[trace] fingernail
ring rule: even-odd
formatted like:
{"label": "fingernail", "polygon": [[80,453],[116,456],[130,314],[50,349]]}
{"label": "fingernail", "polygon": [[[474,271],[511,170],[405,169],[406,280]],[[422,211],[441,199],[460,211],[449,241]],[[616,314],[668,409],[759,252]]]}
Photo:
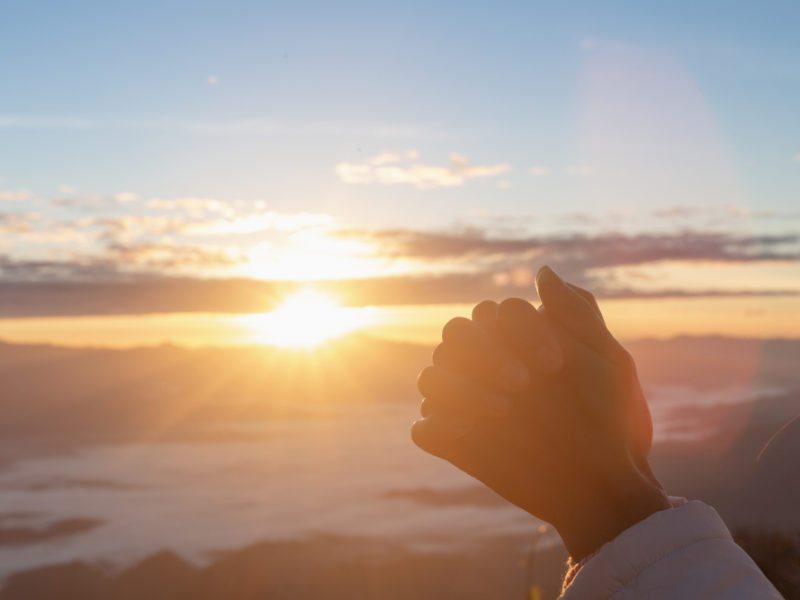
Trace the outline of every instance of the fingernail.
{"label": "fingernail", "polygon": [[541,346],[536,352],[536,357],[539,364],[545,371],[553,372],[559,369],[561,365],[561,355],[548,346]]}
{"label": "fingernail", "polygon": [[528,374],[526,368],[513,364],[509,364],[503,367],[502,376],[504,382],[509,391],[522,391],[528,386]]}
{"label": "fingernail", "polygon": [[489,393],[484,396],[485,407],[488,409],[490,413],[497,417],[502,417],[507,415],[510,413],[512,402],[509,397],[501,395]]}

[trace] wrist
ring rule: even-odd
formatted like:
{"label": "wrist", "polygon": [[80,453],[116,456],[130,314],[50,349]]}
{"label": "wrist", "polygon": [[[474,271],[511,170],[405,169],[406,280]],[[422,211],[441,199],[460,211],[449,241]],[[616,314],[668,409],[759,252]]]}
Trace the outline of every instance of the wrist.
{"label": "wrist", "polygon": [[588,482],[584,490],[577,490],[576,497],[565,503],[565,509],[558,520],[554,524],[572,558],[578,562],[615,538],[621,533],[656,512],[670,508],[670,501],[658,482],[637,472],[623,477],[605,477]]}

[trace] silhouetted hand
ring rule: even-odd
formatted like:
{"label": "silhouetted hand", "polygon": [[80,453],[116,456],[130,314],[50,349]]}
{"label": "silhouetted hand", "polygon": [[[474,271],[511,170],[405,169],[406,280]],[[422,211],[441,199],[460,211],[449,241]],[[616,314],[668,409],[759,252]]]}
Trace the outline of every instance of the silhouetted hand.
{"label": "silhouetted hand", "polygon": [[443,330],[443,342],[435,350],[432,365],[421,372],[418,385],[424,397],[421,420],[414,423],[411,436],[422,449],[447,460],[487,485],[506,499],[556,527],[573,557],[579,559],[645,517],[670,505],[652,472],[647,460],[652,438],[652,423],[632,358],[608,331],[592,294],[564,282],[546,266],[537,274],[537,286],[544,309],[539,311],[522,299],[509,299],[498,305],[487,301],[475,307],[472,319],[452,319]]}

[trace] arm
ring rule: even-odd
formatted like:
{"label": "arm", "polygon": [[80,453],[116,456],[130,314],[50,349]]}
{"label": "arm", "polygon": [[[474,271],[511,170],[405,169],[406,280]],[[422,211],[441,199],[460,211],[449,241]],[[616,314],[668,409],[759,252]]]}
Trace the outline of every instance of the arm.
{"label": "arm", "polygon": [[652,436],[652,423],[632,359],[607,330],[592,294],[561,281],[552,271],[544,268],[536,279],[544,311],[537,311],[525,301],[510,299],[498,305],[487,301],[475,307],[472,320],[454,319],[443,329],[443,343],[434,352],[433,365],[420,374],[419,387],[423,394],[422,419],[414,424],[411,434],[418,445],[476,477],[505,498],[556,527],[573,559],[586,564],[573,570],[564,598],[731,598],[780,598],[749,558],[733,541],[714,510],[698,502],[674,510],[647,462]]}

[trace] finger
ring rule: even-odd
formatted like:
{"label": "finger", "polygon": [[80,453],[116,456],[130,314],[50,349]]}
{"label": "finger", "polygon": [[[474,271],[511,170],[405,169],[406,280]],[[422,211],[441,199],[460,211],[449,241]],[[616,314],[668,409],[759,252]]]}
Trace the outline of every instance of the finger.
{"label": "finger", "polygon": [[547,485],[543,485],[543,491],[536,488],[542,483],[526,475],[532,472],[542,472],[538,457],[522,453],[508,441],[507,437],[477,424],[472,430],[449,445],[440,456],[492,489],[509,501],[529,512],[533,510],[536,497],[544,496],[547,492]]}
{"label": "finger", "polygon": [[583,297],[592,307],[595,311],[597,315],[605,325],[605,322],[603,316],[595,297],[592,293],[585,289],[573,284],[567,282],[566,285],[572,289],[577,293]]}
{"label": "finger", "polygon": [[435,348],[432,355],[432,363],[436,366],[456,372],[461,372],[467,369],[462,363],[461,357],[458,352],[456,352],[452,346],[447,346],[442,343]]}
{"label": "finger", "polygon": [[501,417],[508,415],[511,409],[512,403],[511,397],[503,394],[499,394],[474,383],[463,376],[435,366],[431,366],[424,369],[418,377],[418,388],[424,397],[435,399],[438,404],[478,416]]}
{"label": "finger", "polygon": [[550,331],[545,316],[534,308],[529,302],[518,298],[510,298],[502,302],[498,309],[498,322],[505,338],[527,365],[545,373],[555,373],[560,369],[563,363],[563,356],[560,346]]}
{"label": "finger", "polygon": [[456,414],[445,414],[435,413],[413,423],[411,429],[412,441],[420,448],[439,457],[446,458],[454,443],[469,433],[474,426],[474,419],[464,415]]}
{"label": "finger", "polygon": [[508,392],[520,392],[525,390],[529,383],[528,371],[522,363],[506,349],[496,343],[479,327],[473,321],[463,318],[455,318],[448,322],[443,329],[442,335],[444,342],[434,351],[434,364],[469,376],[474,379],[494,384]]}
{"label": "finger", "polygon": [[436,409],[436,403],[429,398],[423,398],[420,405],[420,415],[424,418],[431,415]]}
{"label": "finger", "polygon": [[472,321],[491,336],[497,329],[497,311],[498,305],[495,301],[486,300],[476,305],[472,311]]}
{"label": "finger", "polygon": [[536,281],[538,292],[549,317],[555,321],[574,336],[578,340],[601,353],[612,358],[616,357],[622,349],[610,333],[595,308],[585,297],[563,282],[559,276],[546,265],[539,270]]}

